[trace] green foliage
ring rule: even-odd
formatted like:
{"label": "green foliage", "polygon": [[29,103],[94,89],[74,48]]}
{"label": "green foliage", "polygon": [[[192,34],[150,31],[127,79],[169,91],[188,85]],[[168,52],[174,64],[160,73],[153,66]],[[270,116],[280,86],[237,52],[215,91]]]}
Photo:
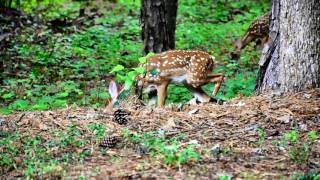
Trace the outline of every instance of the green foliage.
{"label": "green foliage", "polygon": [[[19,7],[21,8],[28,13],[32,13],[30,14],[36,13],[41,17],[52,19],[64,17],[76,17],[78,14],[79,9],[81,5],[81,2],[66,0],[40,0],[42,1],[34,0],[27,0],[29,1],[21,0],[17,0],[12,3],[13,8],[14,7]],[[38,9],[44,9],[42,8],[47,8],[46,12],[41,12],[43,13],[38,14],[39,12],[33,10]]]}
{"label": "green foliage", "polygon": [[152,53],[148,53],[146,56],[142,57],[139,58],[139,62],[141,66],[134,68],[127,68],[127,69],[120,65],[115,66],[112,70],[111,73],[116,73],[116,79],[121,82],[123,82],[125,85],[125,90],[130,90],[133,86],[135,82],[135,77],[137,77],[139,75],[144,73],[145,71],[142,65],[146,62],[147,58],[155,54],[151,52]]}
{"label": "green foliage", "polygon": [[91,155],[90,151],[85,150],[90,146],[91,148],[90,142],[97,144],[105,135],[106,127],[104,124],[92,123],[85,127],[81,127],[77,124],[71,124],[65,129],[52,129],[48,135],[48,133],[42,134],[42,132],[35,134],[31,132],[27,132],[20,134],[16,132],[0,131],[0,172],[6,172],[15,169],[20,169],[24,174],[27,179],[36,179],[36,177],[46,177],[47,174],[51,177],[62,177],[66,168],[74,162],[79,163],[83,162],[84,158]]}
{"label": "green foliage", "polygon": [[311,171],[309,172],[308,172],[304,174],[298,173],[294,173],[294,174],[290,176],[290,180],[319,180],[320,178],[320,171]]}
{"label": "green foliage", "polygon": [[195,145],[191,144],[185,145],[183,146],[181,142],[183,140],[182,136],[178,136],[166,139],[163,133],[161,132],[157,135],[153,133],[134,134],[127,129],[123,131],[123,135],[127,142],[137,144],[141,146],[146,147],[151,156],[157,158],[161,160],[168,165],[175,166],[179,166],[188,163],[192,161],[196,161],[200,160],[200,153],[196,150]]}
{"label": "green foliage", "polygon": [[105,134],[106,128],[105,124],[101,124],[93,123],[88,125],[88,129],[95,134],[95,139],[97,145],[100,141],[100,140],[104,138]]}
{"label": "green foliage", "polygon": [[231,180],[233,178],[231,176],[227,175],[222,175],[221,177],[220,175],[218,179],[221,180]]}
{"label": "green foliage", "polygon": [[[13,42],[14,46],[7,51],[17,54],[15,63],[7,67],[18,67],[22,69],[13,69],[17,76],[4,77],[0,91],[0,113],[7,114],[16,111],[41,110],[59,108],[74,104],[80,106],[90,105],[94,107],[100,107],[105,105],[105,100],[110,96],[107,92],[109,79],[111,74],[116,74],[116,80],[125,84],[127,90],[133,85],[135,75],[143,73],[143,68],[136,68],[138,63],[143,64],[146,59],[143,55],[140,37],[139,14],[140,1],[120,0],[115,4],[102,10],[104,15],[86,23],[75,31],[73,27],[65,27],[63,31],[57,33],[46,26],[40,27],[41,34],[35,34],[34,28],[27,26],[23,28],[21,32]],[[176,36],[176,48],[181,49],[197,49],[207,51],[214,56],[219,64],[214,72],[222,72],[226,74],[226,78],[217,97],[227,100],[240,94],[248,96],[254,92],[257,64],[259,57],[252,44],[243,50],[242,57],[238,63],[230,63],[229,53],[232,49],[231,37],[242,35],[253,19],[270,9],[268,1],[264,0],[244,1],[218,1],[214,3],[207,1],[187,0],[189,1],[179,1]],[[46,20],[66,17],[71,19],[78,16],[80,6],[85,2],[66,0],[52,0],[33,1],[21,1],[21,7],[28,13],[35,14]],[[170,85],[169,90],[168,103],[186,102],[191,98],[191,94],[183,87]],[[241,9],[245,15],[233,15],[229,12],[233,9]],[[47,39],[45,44],[34,43],[35,39],[43,37]],[[211,94],[214,85],[209,84],[204,87],[205,91]],[[95,7],[94,1],[88,3]],[[153,70],[153,74],[159,73]]]}
{"label": "green foliage", "polygon": [[257,144],[260,146],[262,146],[265,141],[266,136],[266,132],[261,128],[258,128],[257,131],[259,138]]}
{"label": "green foliage", "polygon": [[[318,135],[317,135],[316,131],[311,131],[307,134],[307,138],[302,138],[298,131],[294,130],[291,131],[286,133],[285,133],[284,137],[282,141],[282,144],[288,148],[288,153],[291,160],[295,162],[300,164],[305,163],[307,163],[309,159],[312,147],[312,143],[317,139],[318,139]],[[291,146],[288,145],[290,144]]]}

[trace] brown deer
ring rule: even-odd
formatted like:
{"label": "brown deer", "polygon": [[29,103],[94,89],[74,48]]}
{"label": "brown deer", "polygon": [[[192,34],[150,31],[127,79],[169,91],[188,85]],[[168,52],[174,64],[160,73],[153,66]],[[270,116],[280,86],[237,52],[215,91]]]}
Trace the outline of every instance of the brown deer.
{"label": "brown deer", "polygon": [[269,37],[269,19],[271,12],[270,10],[269,12],[268,12],[261,16],[256,18],[251,24],[247,30],[244,36],[236,41],[233,45],[233,49],[234,49],[231,53],[231,58],[235,60],[239,59],[241,54],[241,50],[246,47],[249,43],[253,41],[260,40],[261,44],[261,45],[265,45],[266,43],[270,43],[271,39]]}
{"label": "brown deer", "polygon": [[212,57],[207,53],[200,51],[174,50],[169,51],[165,52],[149,57],[146,62],[143,66],[145,70],[145,74],[137,77],[137,84],[138,88],[144,89],[144,92],[149,92],[153,90],[157,90],[158,103],[158,107],[164,107],[167,94],[167,88],[170,83],[181,83],[192,93],[196,100],[203,102],[209,102],[213,99],[202,90],[201,86],[211,82],[216,84],[212,94],[214,96],[216,96],[222,83],[224,76],[222,73],[212,74],[212,71],[214,67],[214,62]]}

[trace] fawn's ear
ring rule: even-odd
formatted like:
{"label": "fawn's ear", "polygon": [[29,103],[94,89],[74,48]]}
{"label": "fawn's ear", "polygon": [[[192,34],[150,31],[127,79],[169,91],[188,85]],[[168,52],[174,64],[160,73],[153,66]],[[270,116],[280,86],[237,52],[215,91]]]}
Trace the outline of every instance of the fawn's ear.
{"label": "fawn's ear", "polygon": [[115,101],[117,98],[119,94],[118,88],[116,82],[113,80],[112,79],[109,85],[109,94],[110,94],[113,101]]}

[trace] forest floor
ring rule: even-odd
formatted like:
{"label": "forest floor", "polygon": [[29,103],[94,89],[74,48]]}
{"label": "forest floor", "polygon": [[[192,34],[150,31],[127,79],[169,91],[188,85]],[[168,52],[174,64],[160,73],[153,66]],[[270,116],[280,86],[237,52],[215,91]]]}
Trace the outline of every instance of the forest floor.
{"label": "forest floor", "polygon": [[[13,141],[15,147],[27,150],[26,146],[30,145],[34,157],[47,166],[50,159],[58,161],[42,176],[47,178],[62,177],[69,179],[90,178],[157,179],[228,179],[232,177],[238,179],[275,179],[292,177],[296,173],[320,172],[320,140],[316,137],[312,140],[312,132],[320,133],[320,88],[295,94],[283,96],[274,95],[245,97],[232,100],[221,105],[214,104],[196,105],[169,105],[162,109],[154,109],[141,106],[133,106],[129,100],[122,104],[122,108],[130,113],[127,124],[121,126],[113,120],[113,114],[115,110],[71,107],[57,110],[20,113],[0,117],[2,121],[2,132],[16,133],[20,136]],[[106,125],[106,135],[119,137],[116,146],[111,148],[104,148],[99,146],[98,133],[93,133],[90,124]],[[14,179],[27,173],[18,168],[13,168],[9,171],[1,166],[3,173],[0,178]],[[26,160],[32,153],[22,153],[13,158],[15,164],[27,164]],[[67,154],[72,152],[82,157],[81,161],[74,157],[69,160],[60,160]],[[184,137],[171,139],[182,133]],[[38,137],[38,143],[29,139]],[[62,135],[58,136],[56,132],[67,132]],[[42,154],[34,149],[41,149]],[[70,132],[70,127],[76,128]],[[79,140],[90,140],[85,142]],[[165,146],[162,150],[160,146]]]}

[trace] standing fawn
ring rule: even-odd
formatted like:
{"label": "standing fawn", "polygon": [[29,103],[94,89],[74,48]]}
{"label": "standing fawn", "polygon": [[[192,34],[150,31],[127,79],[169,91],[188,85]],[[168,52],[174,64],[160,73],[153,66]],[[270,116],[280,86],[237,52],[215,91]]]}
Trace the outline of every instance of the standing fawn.
{"label": "standing fawn", "polygon": [[271,11],[270,11],[265,14],[255,19],[251,24],[247,30],[244,36],[236,41],[233,45],[234,49],[231,53],[231,58],[235,60],[239,59],[241,54],[241,50],[246,47],[249,43],[253,41],[260,40],[262,46],[263,45],[270,44],[271,39],[269,37],[269,17],[271,13]]}
{"label": "standing fawn", "polygon": [[216,84],[212,94],[214,96],[216,96],[221,85],[224,77],[223,73],[211,74],[214,67],[214,62],[212,57],[207,53],[199,51],[172,50],[163,53],[157,54],[148,58],[147,61],[143,66],[145,70],[145,74],[137,77],[138,83],[137,81],[138,88],[143,88],[145,92],[149,92],[153,90],[157,90],[158,104],[159,107],[164,107],[167,94],[167,88],[170,83],[183,83],[186,88],[192,93],[196,100],[203,102],[210,102],[211,98],[202,90],[201,86],[211,82]]}

